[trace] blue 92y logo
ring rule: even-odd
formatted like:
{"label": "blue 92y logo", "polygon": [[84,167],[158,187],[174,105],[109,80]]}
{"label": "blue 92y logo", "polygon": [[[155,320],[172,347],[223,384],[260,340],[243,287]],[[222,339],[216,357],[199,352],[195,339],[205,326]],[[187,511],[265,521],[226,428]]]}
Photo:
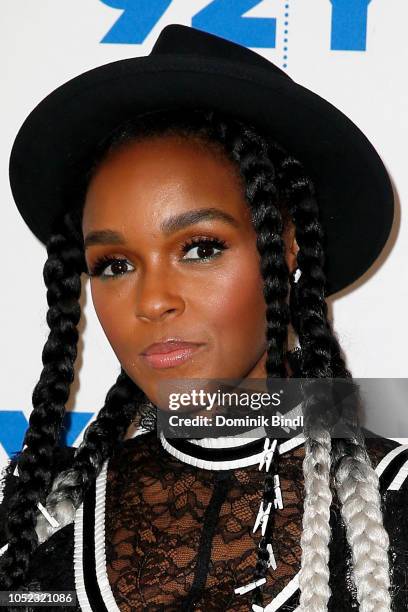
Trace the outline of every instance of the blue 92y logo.
{"label": "blue 92y logo", "polygon": [[[10,458],[17,452],[21,450],[25,433],[28,426],[28,422],[24,413],[19,410],[0,410],[0,444]],[[85,412],[68,412],[65,414],[60,441],[62,445],[72,446],[79,435],[91,420],[93,413]]]}
{"label": "blue 92y logo", "polygon": [[[223,37],[248,47],[276,48],[276,18],[244,17],[245,13],[261,3],[261,0],[212,0],[207,6],[192,16],[192,26]],[[172,0],[99,0],[108,6],[122,11],[118,19],[102,40],[101,43],[122,44],[141,44],[169,7]],[[371,0],[327,0],[332,5],[331,20],[331,50],[343,50],[366,51],[368,8]]]}

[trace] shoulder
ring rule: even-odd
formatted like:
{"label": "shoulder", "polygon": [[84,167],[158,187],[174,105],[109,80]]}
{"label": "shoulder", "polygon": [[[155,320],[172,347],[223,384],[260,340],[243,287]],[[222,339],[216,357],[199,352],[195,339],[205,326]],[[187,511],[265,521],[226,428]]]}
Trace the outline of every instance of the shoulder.
{"label": "shoulder", "polygon": [[390,591],[392,595],[393,609],[397,612],[408,609],[407,571],[408,557],[408,444],[397,442],[386,438],[372,437],[366,440],[366,445],[379,479],[381,495],[381,505],[384,526],[389,538],[389,557],[391,565],[391,582]]}
{"label": "shoulder", "polygon": [[402,488],[408,486],[408,439],[406,444],[402,444],[392,439],[381,437],[366,429],[364,431],[366,447],[373,466],[380,480],[380,489],[382,492],[389,491],[398,491]]}

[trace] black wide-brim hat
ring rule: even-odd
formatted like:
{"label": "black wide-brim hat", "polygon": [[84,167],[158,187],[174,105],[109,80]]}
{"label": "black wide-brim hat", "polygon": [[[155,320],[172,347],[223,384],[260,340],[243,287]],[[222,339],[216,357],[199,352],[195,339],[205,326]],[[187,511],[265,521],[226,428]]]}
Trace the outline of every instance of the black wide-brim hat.
{"label": "black wide-brim hat", "polygon": [[10,182],[16,204],[25,221],[36,236],[45,243],[50,235],[53,219],[67,207],[72,187],[89,166],[99,142],[120,123],[138,114],[165,108],[192,109],[214,108],[251,123],[263,133],[271,136],[302,162],[315,185],[326,238],[326,255],[327,295],[334,293],[355,281],[370,267],[380,253],[390,233],[394,208],[393,193],[387,172],[377,152],[357,126],[341,112],[321,97],[296,83],[283,71],[255,52],[219,37],[183,25],[170,25],[163,29],[149,55],[112,62],[83,73],[59,87],[38,104],[23,123],[14,142],[10,162]]}

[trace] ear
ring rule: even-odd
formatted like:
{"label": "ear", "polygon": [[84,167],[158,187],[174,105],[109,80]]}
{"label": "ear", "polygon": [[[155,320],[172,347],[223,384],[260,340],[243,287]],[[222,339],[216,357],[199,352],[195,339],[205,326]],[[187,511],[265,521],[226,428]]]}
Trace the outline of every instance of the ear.
{"label": "ear", "polygon": [[297,254],[299,250],[295,235],[295,229],[294,225],[290,225],[285,232],[284,235],[285,247],[286,245],[285,254],[286,261],[290,274],[296,269],[297,265]]}

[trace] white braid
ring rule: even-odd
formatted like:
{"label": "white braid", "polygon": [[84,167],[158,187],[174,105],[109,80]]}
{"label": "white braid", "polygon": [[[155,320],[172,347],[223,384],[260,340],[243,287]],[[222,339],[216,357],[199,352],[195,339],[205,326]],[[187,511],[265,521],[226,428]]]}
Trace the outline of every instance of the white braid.
{"label": "white braid", "polygon": [[390,612],[391,608],[388,550],[389,546],[389,537],[383,525],[378,475],[372,467],[368,456],[362,446],[357,446],[354,456],[344,456],[335,477],[335,482],[339,499],[342,505],[341,511],[346,528],[347,538],[353,554],[354,575],[361,612]]}
{"label": "white braid", "polygon": [[36,525],[35,529],[39,540],[39,544],[43,543],[57,531],[73,521],[75,517],[76,507],[71,499],[64,493],[64,487],[71,488],[78,485],[79,481],[79,477],[77,473],[72,470],[67,470],[58,474],[54,479],[51,490],[46,499],[46,509],[50,515],[58,521],[58,526],[53,527],[41,512],[37,513]]}
{"label": "white braid", "polygon": [[299,586],[301,590],[299,612],[326,612],[331,593],[329,585],[329,544],[331,533],[329,522],[332,497],[330,486],[331,444],[331,438],[329,432],[321,430],[318,434],[307,438],[305,444],[305,457],[303,463],[303,467],[305,487],[305,496],[303,518],[303,529],[301,537],[302,558],[299,579]]}

